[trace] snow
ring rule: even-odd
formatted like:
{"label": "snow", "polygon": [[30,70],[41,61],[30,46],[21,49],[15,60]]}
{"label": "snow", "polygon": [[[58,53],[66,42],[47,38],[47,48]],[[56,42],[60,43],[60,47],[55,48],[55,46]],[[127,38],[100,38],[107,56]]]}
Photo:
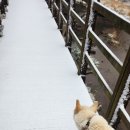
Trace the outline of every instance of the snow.
{"label": "snow", "polygon": [[44,0],[10,0],[9,11],[6,19],[3,24],[5,25],[4,32],[4,36],[0,40],[0,130],[60,130],[69,129],[73,130],[77,129],[73,120],[73,111],[75,104],[75,99],[80,99],[83,104],[89,105],[93,104],[87,89],[82,81],[80,76],[77,75],[77,71],[75,63],[73,61],[67,48],[65,48],[65,44],[60,32],[58,31],[57,26]]}

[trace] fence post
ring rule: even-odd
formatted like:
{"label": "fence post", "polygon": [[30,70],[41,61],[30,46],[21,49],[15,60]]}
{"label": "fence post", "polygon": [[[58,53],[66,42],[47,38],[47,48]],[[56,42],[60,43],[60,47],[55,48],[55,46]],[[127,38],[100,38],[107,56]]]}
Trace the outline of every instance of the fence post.
{"label": "fence post", "polygon": [[[95,30],[96,22],[98,14],[96,11],[93,11],[93,22],[91,26],[93,30]],[[92,50],[92,41],[93,40],[89,39],[88,46],[87,50],[89,55],[92,53],[96,53]],[[99,2],[100,2],[100,0],[96,0]]]}
{"label": "fence post", "polygon": [[62,4],[61,0],[58,1],[60,2],[59,5],[58,18],[58,29],[60,29],[61,31],[62,25],[61,18],[62,8]]}
{"label": "fence post", "polygon": [[3,35],[3,30],[4,26],[2,24],[2,19],[0,17],[0,37],[4,36]]}
{"label": "fence post", "polygon": [[4,4],[6,8],[9,4],[8,0],[4,0]]}
{"label": "fence post", "polygon": [[54,13],[53,15],[54,11],[54,4],[55,0],[52,0],[51,8],[52,16],[54,16]]}
{"label": "fence post", "polygon": [[80,56],[79,64],[78,75],[82,74],[86,75],[87,65],[85,58],[84,51],[85,51],[86,37],[87,39],[86,35],[87,37],[87,32],[89,25],[88,26],[90,14],[91,8],[92,0],[89,0],[87,3],[88,7],[87,5],[87,12],[85,22],[84,32],[83,30],[84,33],[83,34],[82,44]]}
{"label": "fence post", "polygon": [[66,32],[66,45],[64,46],[68,46],[70,49],[71,45],[70,40],[69,28],[71,25],[71,19],[72,21],[71,16],[71,9],[73,4],[73,0],[69,0],[68,4],[67,17],[67,25],[66,29],[67,27]]}
{"label": "fence post", "polygon": [[[123,90],[124,90],[127,79],[130,73],[130,46],[129,49],[127,53],[127,55],[124,62],[123,67],[121,71],[120,75],[117,82],[112,96],[111,101],[109,104],[108,109],[106,115],[107,120],[110,122],[113,117],[114,114],[116,109],[119,104],[118,103],[122,94]],[[120,119],[119,118],[118,109],[117,111],[117,115],[116,113],[117,118],[118,119],[113,122],[113,126],[116,127]],[[126,106],[128,102],[128,101],[123,101],[123,103],[125,102],[125,108]]]}
{"label": "fence post", "polygon": [[53,1],[49,0],[48,1],[48,8],[51,9],[51,2]]}

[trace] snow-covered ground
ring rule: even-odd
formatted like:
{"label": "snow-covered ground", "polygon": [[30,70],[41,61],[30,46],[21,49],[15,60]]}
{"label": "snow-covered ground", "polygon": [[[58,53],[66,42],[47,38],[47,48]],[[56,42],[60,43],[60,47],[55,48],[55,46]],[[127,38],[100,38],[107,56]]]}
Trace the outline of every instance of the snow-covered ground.
{"label": "snow-covered ground", "polygon": [[4,36],[0,40],[0,130],[73,130],[77,129],[74,123],[73,118],[73,111],[75,104],[75,99],[80,99],[81,103],[90,105],[92,101],[84,84],[81,79],[77,74],[77,70],[68,50],[64,47],[65,43],[60,33],[57,29],[57,26],[44,0],[10,0],[9,11],[6,19],[4,22],[5,27],[4,30]]}

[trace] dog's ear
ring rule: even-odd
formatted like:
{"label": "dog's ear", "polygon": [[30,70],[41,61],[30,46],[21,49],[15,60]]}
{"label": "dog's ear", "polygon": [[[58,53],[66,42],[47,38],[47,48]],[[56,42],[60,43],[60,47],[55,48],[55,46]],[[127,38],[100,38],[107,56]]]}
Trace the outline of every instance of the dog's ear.
{"label": "dog's ear", "polygon": [[81,101],[77,100],[76,101],[75,113],[78,113],[81,109],[80,102]]}
{"label": "dog's ear", "polygon": [[97,112],[99,108],[99,104],[98,101],[94,101],[93,105],[90,107],[92,111]]}

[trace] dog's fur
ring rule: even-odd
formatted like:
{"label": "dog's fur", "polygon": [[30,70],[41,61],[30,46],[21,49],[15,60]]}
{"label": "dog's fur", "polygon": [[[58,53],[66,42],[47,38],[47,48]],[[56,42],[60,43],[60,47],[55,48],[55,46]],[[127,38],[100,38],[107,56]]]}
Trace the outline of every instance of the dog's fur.
{"label": "dog's fur", "polygon": [[76,100],[76,106],[74,110],[74,120],[79,130],[114,130],[107,122],[103,117],[96,113],[99,108],[99,105],[97,101],[96,100],[92,106],[81,106],[79,100]]}

